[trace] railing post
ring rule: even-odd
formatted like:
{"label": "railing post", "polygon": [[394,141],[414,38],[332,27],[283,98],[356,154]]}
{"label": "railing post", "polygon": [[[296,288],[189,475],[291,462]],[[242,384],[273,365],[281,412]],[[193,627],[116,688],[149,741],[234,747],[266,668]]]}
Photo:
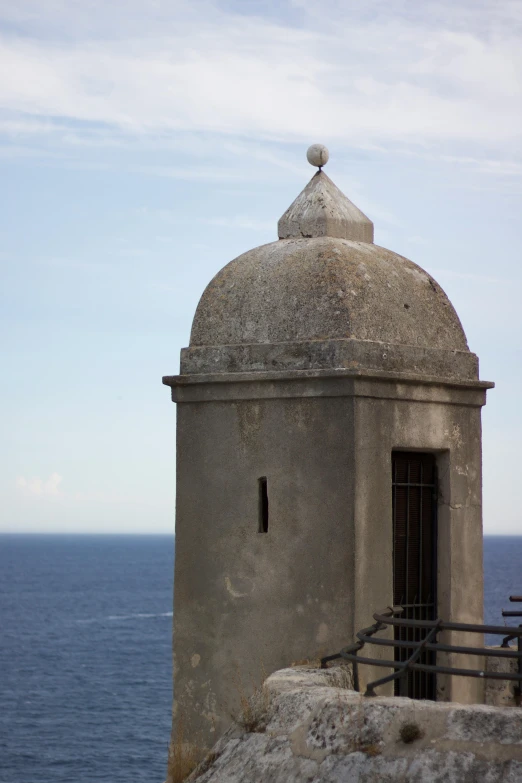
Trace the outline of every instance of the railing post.
{"label": "railing post", "polygon": [[[519,679],[518,685],[514,685],[513,694],[515,698],[515,703],[519,708],[522,701],[521,697],[522,693],[521,686],[522,684]],[[518,673],[522,676],[522,636],[519,635],[518,640],[517,649],[518,647]],[[522,632],[522,625],[518,626]]]}
{"label": "railing post", "polygon": [[359,676],[358,663],[356,659],[357,653],[355,650],[354,655],[354,659],[352,663],[353,681],[354,689],[357,693],[360,691]]}

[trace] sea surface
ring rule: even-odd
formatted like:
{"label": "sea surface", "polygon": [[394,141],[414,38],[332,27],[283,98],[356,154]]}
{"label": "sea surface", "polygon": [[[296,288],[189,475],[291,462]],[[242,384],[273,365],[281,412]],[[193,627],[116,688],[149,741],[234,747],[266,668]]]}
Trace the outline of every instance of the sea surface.
{"label": "sea surface", "polygon": [[33,536],[0,536],[0,782],[8,783],[162,783],[165,779],[172,696],[171,665],[173,556],[174,537],[156,536]]}
{"label": "sea surface", "polygon": [[[0,783],[162,783],[165,777],[172,693],[171,662],[172,592],[174,537],[149,536],[0,536]],[[485,622],[502,625],[501,608],[509,608],[508,594],[522,593],[522,537],[486,537],[485,542]],[[470,593],[473,589],[473,578],[470,574]]]}

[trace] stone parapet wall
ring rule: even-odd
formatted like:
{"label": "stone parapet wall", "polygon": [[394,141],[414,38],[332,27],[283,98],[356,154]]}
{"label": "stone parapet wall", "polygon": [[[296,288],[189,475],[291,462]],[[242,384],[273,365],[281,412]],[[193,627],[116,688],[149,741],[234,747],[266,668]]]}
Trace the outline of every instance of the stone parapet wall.
{"label": "stone parapet wall", "polygon": [[366,698],[355,692],[339,686],[339,674],[333,669],[324,671],[302,667],[282,670],[270,676],[264,685],[264,698],[259,701],[258,720],[250,723],[248,731],[239,726],[231,728],[221,739],[203,765],[188,779],[200,783],[236,783],[246,781],[261,783],[370,783],[376,781],[411,783],[478,783],[522,783],[522,710],[481,705],[470,706],[384,697]]}
{"label": "stone parapet wall", "polygon": [[[486,705],[498,707],[516,707],[515,696],[516,681],[485,679],[485,688],[484,701]],[[485,667],[487,672],[496,672],[515,673],[517,670],[517,661],[513,659],[508,659],[500,657],[488,657],[486,658]]]}

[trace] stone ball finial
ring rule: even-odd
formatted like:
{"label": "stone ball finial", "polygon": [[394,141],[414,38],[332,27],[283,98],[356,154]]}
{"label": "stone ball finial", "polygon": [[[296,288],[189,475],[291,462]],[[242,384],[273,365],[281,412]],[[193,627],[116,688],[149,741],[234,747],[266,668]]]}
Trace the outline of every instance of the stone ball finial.
{"label": "stone ball finial", "polygon": [[329,152],[325,145],[319,144],[313,144],[308,148],[307,153],[307,160],[311,165],[316,166],[320,168],[328,162],[329,158]]}

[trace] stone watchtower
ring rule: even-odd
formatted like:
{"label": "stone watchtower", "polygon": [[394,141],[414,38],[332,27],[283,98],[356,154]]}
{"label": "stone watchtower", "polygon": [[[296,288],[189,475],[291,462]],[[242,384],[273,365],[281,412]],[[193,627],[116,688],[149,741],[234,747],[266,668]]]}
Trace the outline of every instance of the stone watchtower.
{"label": "stone watchtower", "polygon": [[[483,601],[481,491],[481,410],[489,384],[478,380],[478,358],[470,352],[460,320],[443,290],[429,274],[402,256],[373,244],[373,223],[345,197],[321,169],[329,157],[325,148],[315,144],[308,152],[309,161],[320,168],[278,223],[279,240],[246,252],[223,268],[207,286],[196,310],[189,347],[182,350],[180,375],[163,378],[178,406],[174,653],[175,718],[183,716],[185,731],[200,744],[211,746],[229,723],[239,701],[239,690],[249,691],[264,675],[298,660],[333,653],[352,640],[356,631],[372,622],[372,613],[393,603],[405,604],[410,617],[482,622]],[[425,674],[416,696],[467,701],[477,699],[475,680],[441,684]]]}

